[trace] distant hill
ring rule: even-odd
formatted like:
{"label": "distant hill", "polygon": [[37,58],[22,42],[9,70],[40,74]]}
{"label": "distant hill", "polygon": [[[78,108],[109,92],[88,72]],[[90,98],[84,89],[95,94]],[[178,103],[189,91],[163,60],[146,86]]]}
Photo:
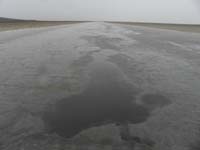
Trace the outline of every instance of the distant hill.
{"label": "distant hill", "polygon": [[0,17],[0,22],[7,22],[20,21],[24,21],[22,20],[14,19],[8,18]]}

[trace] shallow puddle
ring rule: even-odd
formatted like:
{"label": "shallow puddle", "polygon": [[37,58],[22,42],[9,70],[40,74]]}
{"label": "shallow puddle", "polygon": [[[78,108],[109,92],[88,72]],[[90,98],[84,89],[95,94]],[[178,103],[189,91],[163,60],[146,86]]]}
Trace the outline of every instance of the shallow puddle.
{"label": "shallow puddle", "polygon": [[123,76],[117,68],[112,65],[108,63],[101,63],[103,64],[98,64],[91,67],[90,79],[87,88],[83,92],[78,95],[74,95],[68,98],[60,100],[55,106],[55,108],[50,112],[45,112],[44,119],[46,123],[50,127],[51,131],[56,133],[67,138],[71,137],[77,134],[81,131],[89,128],[93,126],[97,126],[106,123],[118,123],[129,122],[134,124],[139,123],[145,122],[150,115],[150,113],[147,108],[141,105],[135,103],[135,99],[136,91],[133,86],[129,84],[126,80],[124,80]]}

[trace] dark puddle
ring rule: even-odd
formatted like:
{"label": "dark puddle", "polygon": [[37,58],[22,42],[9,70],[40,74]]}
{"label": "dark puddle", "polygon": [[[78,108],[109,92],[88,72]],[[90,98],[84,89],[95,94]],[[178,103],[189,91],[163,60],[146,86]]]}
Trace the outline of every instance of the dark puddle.
{"label": "dark puddle", "polygon": [[51,111],[45,113],[44,120],[53,133],[54,131],[61,136],[69,138],[77,134],[81,131],[89,128],[93,126],[97,126],[106,123],[120,123],[129,122],[134,124],[141,123],[146,121],[150,115],[150,113],[146,107],[135,103],[135,99],[136,91],[133,86],[127,83],[123,78],[123,76],[118,69],[114,67],[110,64],[106,64],[100,65],[94,65],[91,70],[90,76],[90,80],[87,87],[83,92],[78,95],[74,95],[68,98],[60,100]]}

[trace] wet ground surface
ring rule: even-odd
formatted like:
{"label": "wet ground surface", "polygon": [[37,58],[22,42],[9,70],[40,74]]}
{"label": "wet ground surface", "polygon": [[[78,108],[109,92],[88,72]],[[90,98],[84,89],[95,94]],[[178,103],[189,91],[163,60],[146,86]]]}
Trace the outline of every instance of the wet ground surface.
{"label": "wet ground surface", "polygon": [[200,96],[199,92],[200,86],[200,66],[200,34],[153,29],[142,27],[104,23],[96,23],[84,23],[79,25],[54,27],[42,29],[35,29],[0,33],[0,123],[0,146],[2,150],[25,149],[36,150],[77,149],[97,149],[153,150],[187,150],[198,147],[199,136]]}

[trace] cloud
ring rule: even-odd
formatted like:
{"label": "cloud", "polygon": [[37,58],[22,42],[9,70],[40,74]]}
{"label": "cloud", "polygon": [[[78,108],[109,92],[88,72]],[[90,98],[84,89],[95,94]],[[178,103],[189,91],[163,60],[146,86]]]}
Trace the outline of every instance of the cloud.
{"label": "cloud", "polygon": [[198,8],[200,8],[200,0],[193,0],[193,1]]}
{"label": "cloud", "polygon": [[193,4],[194,5],[196,10],[199,12],[199,17],[200,15],[200,0],[191,0]]}
{"label": "cloud", "polygon": [[200,0],[193,0],[198,7],[200,7]]}
{"label": "cloud", "polygon": [[5,0],[1,0],[0,9],[0,15],[3,15],[9,17],[28,19],[53,20],[86,20],[101,21],[105,20],[128,21],[161,22],[178,23],[200,23],[200,7],[200,0],[137,0],[82,0],[84,1],[78,0]]}
{"label": "cloud", "polygon": [[200,5],[200,0],[192,0],[199,5]]}

